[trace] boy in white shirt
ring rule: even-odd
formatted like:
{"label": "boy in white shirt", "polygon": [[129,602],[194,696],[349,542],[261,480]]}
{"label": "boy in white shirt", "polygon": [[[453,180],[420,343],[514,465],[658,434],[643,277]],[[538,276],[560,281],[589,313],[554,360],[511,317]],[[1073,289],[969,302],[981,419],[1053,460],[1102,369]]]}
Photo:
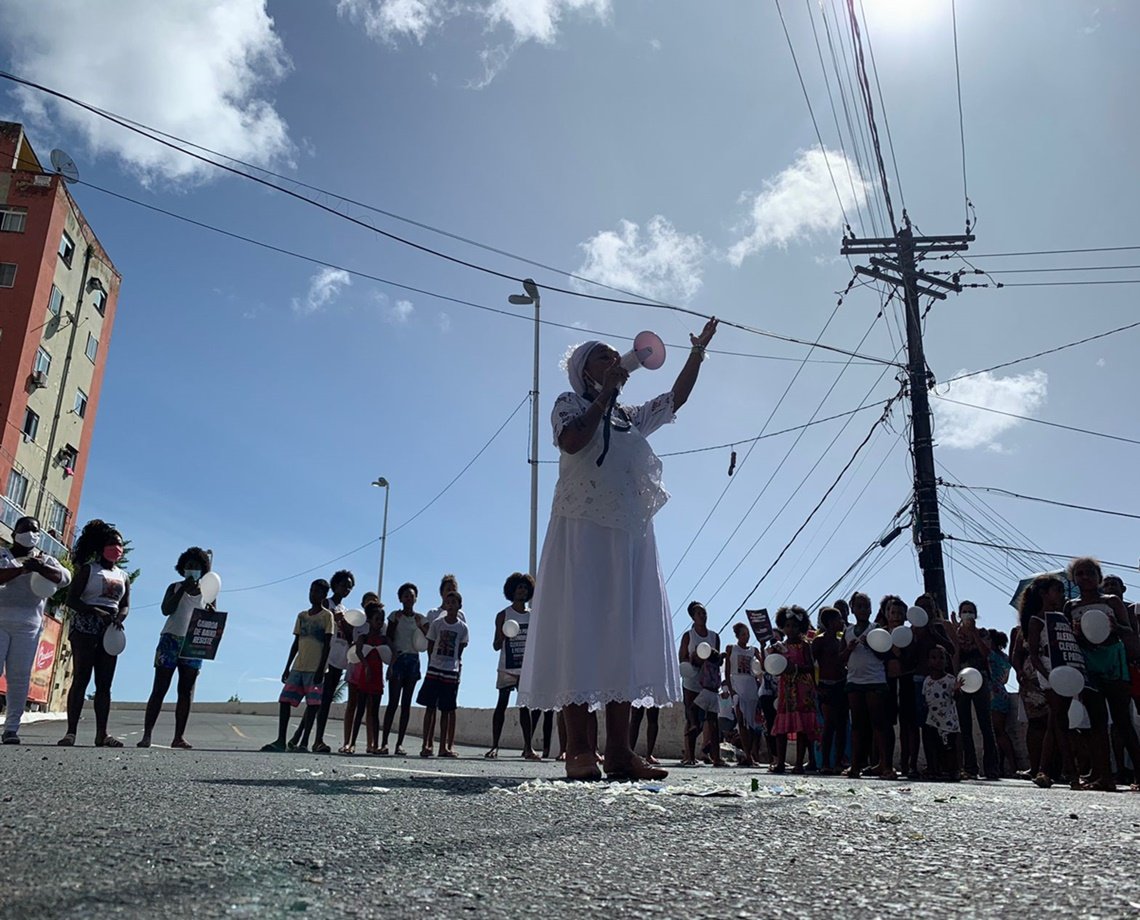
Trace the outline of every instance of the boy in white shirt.
{"label": "boy in white shirt", "polygon": [[462,599],[458,591],[452,590],[443,598],[443,616],[432,621],[427,632],[429,657],[427,673],[417,696],[417,703],[425,708],[421,757],[432,757],[430,744],[433,737],[437,710],[440,714],[440,757],[455,758],[454,741],[457,701],[460,676],[461,655],[469,640],[468,626],[458,617]]}

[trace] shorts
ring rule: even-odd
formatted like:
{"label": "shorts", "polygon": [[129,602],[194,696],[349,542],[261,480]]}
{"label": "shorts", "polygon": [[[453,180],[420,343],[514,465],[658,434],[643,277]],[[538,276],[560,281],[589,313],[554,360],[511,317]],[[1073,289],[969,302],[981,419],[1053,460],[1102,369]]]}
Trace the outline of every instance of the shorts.
{"label": "shorts", "polygon": [[416,699],[417,704],[429,709],[435,709],[444,713],[456,711],[459,685],[458,679],[452,680],[439,677],[436,673],[429,672],[422,684]]}
{"label": "shorts", "polygon": [[312,706],[319,706],[322,698],[322,685],[316,682],[316,672],[302,672],[295,670],[291,670],[282,689],[278,702],[296,708],[303,701]]}
{"label": "shorts", "polygon": [[388,681],[396,683],[402,683],[406,681],[414,682],[419,681],[421,676],[420,663],[420,657],[418,653],[402,653],[393,661],[388,670]]}
{"label": "shorts", "polygon": [[177,667],[186,667],[196,670],[200,670],[202,666],[202,659],[182,658],[180,652],[183,643],[184,637],[165,633],[161,633],[155,655],[154,667],[173,671]]}
{"label": "shorts", "polygon": [[723,717],[718,719],[719,729],[722,736],[727,736],[732,734],[736,727],[735,720]]}
{"label": "shorts", "polygon": [[712,690],[708,689],[702,689],[698,694],[694,702],[694,706],[699,710],[708,713],[719,713],[719,694]]}
{"label": "shorts", "polygon": [[845,708],[847,704],[845,683],[841,681],[820,681],[818,688],[818,697],[820,704],[840,709]]}
{"label": "shorts", "polygon": [[887,683],[865,684],[856,684],[848,682],[846,688],[846,693],[880,693],[885,694],[889,689]]}
{"label": "shorts", "polygon": [[519,675],[502,671],[497,671],[496,690],[509,690],[507,691],[517,690],[519,686]]}

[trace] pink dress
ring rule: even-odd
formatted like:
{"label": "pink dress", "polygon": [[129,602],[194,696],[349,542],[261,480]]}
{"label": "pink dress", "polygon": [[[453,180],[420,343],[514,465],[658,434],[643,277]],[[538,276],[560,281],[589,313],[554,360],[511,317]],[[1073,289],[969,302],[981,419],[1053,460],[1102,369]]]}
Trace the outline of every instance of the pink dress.
{"label": "pink dress", "polygon": [[784,653],[789,666],[778,678],[777,714],[771,730],[772,735],[794,734],[813,740],[818,736],[819,730],[817,715],[817,692],[808,643],[802,641],[794,644],[788,643]]}

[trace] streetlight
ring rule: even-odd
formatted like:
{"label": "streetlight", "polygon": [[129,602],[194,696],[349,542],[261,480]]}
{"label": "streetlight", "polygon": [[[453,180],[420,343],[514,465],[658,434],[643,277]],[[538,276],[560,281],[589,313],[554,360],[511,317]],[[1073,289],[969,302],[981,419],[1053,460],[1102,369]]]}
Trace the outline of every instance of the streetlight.
{"label": "streetlight", "polygon": [[390,493],[390,483],[383,477],[378,477],[371,485],[375,487],[379,487],[385,489],[385,495],[381,541],[381,545],[378,582],[378,594],[382,603],[383,597],[383,585],[384,563],[387,530],[388,508]]}
{"label": "streetlight", "polygon": [[533,280],[528,278],[522,281],[525,294],[513,294],[509,296],[509,303],[516,305],[534,305],[534,338],[533,387],[531,393],[532,412],[531,427],[531,448],[529,462],[531,466],[531,504],[529,572],[533,578],[537,573],[538,492],[539,372],[540,336],[540,299],[539,288]]}

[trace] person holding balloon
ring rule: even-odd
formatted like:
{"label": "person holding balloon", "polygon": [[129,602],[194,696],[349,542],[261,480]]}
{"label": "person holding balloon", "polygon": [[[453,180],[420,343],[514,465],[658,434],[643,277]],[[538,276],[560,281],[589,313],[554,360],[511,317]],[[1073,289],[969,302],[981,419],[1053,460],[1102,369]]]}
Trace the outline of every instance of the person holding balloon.
{"label": "person holding balloon", "polygon": [[202,659],[181,657],[181,651],[194,610],[213,608],[220,582],[216,575],[210,578],[212,562],[210,552],[194,545],[180,554],[175,567],[182,579],[168,585],[161,604],[161,612],[166,619],[161,631],[154,661],[155,675],[145,714],[143,735],[136,747],[147,748],[152,745],[152,733],[176,671],[178,676],[174,739],[171,748],[192,749],[184,736],[192,704],[194,687],[202,666]]}
{"label": "person holding balloon", "polygon": [[1140,746],[1132,723],[1130,681],[1123,635],[1132,632],[1128,613],[1119,597],[1101,593],[1102,574],[1099,563],[1091,557],[1079,557],[1070,563],[1069,576],[1080,592],[1078,597],[1067,602],[1065,612],[1072,623],[1085,658],[1088,686],[1081,696],[1091,723],[1090,740],[1092,763],[1091,786],[1098,790],[1115,791],[1115,778],[1111,773],[1108,722],[1109,713],[1121,732],[1124,745],[1134,764],[1140,763]]}
{"label": "person holding balloon", "polygon": [[123,624],[129,613],[130,583],[128,575],[118,564],[124,554],[124,539],[112,524],[96,519],[86,523],[71,554],[77,570],[68,592],[67,605],[72,611],[69,627],[69,641],[73,658],[73,674],[67,700],[67,731],[58,743],[61,747],[74,745],[88,686],[93,676],[95,683],[94,707],[96,722],[95,746],[121,748],[123,742],[107,733],[111,699],[111,691],[118,655],[126,645]]}
{"label": "person holding balloon", "polygon": [[1024,639],[1028,659],[1026,671],[1034,674],[1045,695],[1049,710],[1049,716],[1038,763],[1031,765],[1036,785],[1046,789],[1052,785],[1052,766],[1056,752],[1060,753],[1063,769],[1073,789],[1083,789],[1069,730],[1068,712],[1073,700],[1082,693],[1085,683],[1085,660],[1069,620],[1063,611],[1066,603],[1065,583],[1054,575],[1042,575],[1034,579],[1023,591],[1019,603],[1019,627]]}
{"label": "person holding balloon", "polygon": [[391,661],[392,655],[386,636],[386,615],[382,604],[376,600],[365,603],[366,624],[357,630],[352,654],[347,655],[350,692],[355,693],[357,700],[355,719],[345,714],[345,726],[353,725],[352,739],[347,738],[341,753],[353,754],[355,750],[356,734],[359,728],[361,713],[366,717],[366,750],[368,754],[379,754],[379,709],[384,687],[384,664]]}
{"label": "person holding balloon", "polygon": [[388,643],[392,647],[394,658],[388,670],[389,699],[384,716],[381,747],[378,753],[383,757],[389,754],[388,742],[397,708],[400,714],[395,756],[406,756],[403,744],[408,726],[415,688],[421,677],[420,652],[427,649],[426,619],[414,609],[418,594],[418,587],[409,581],[401,585],[396,593],[402,607],[389,615],[387,630]]}
{"label": "person holding balloon", "polygon": [[782,607],[776,613],[776,625],[785,635],[785,640],[775,648],[786,658],[786,665],[778,678],[778,692],[775,721],[771,728],[771,734],[777,738],[776,765],[771,772],[783,773],[785,769],[788,735],[796,734],[796,761],[791,773],[803,774],[811,743],[818,736],[817,697],[815,678],[815,665],[810,646],[805,637],[810,625],[809,615],[801,606]]}
{"label": "person holding balloon", "polygon": [[[359,655],[353,650],[358,639],[370,631],[367,613],[370,606],[378,604],[383,606],[377,593],[369,591],[361,595],[361,611],[345,611],[346,620],[360,618],[360,625],[352,628],[352,645],[346,656],[347,666],[344,673],[344,677],[347,690],[345,707],[342,720],[343,728],[343,743],[337,752],[343,754],[354,753],[357,738],[366,713],[363,696],[354,684],[354,674],[360,667]],[[386,657],[382,663],[390,665],[391,651],[385,640]]]}
{"label": "person holding balloon", "polygon": [[962,678],[947,673],[951,657],[942,645],[934,645],[929,650],[923,689],[927,714],[923,729],[927,739],[926,750],[934,753],[934,758],[928,765],[928,771],[932,773],[934,778],[952,782],[960,781],[960,760],[958,746],[961,730],[956,699],[962,688]]}
{"label": "person holding balloon", "polygon": [[704,645],[709,652],[720,652],[720,634],[707,626],[708,613],[703,604],[695,600],[688,603],[687,612],[693,624],[681,637],[679,651],[680,672],[685,723],[685,731],[681,764],[689,766],[698,764],[695,752],[697,738],[701,735],[706,711],[695,703],[702,690],[699,679],[700,668],[708,656],[702,658],[699,652]]}
{"label": "person holding balloon", "polygon": [[25,709],[41,631],[44,611],[48,598],[56,591],[69,585],[71,576],[58,560],[38,549],[42,531],[38,519],[25,515],[17,520],[12,529],[13,538],[11,548],[0,548],[0,671],[6,678],[6,716],[2,739],[4,745],[20,745],[19,727]]}
{"label": "person holding balloon", "polygon": [[[872,607],[869,596],[862,592],[855,592],[848,603],[855,622],[846,629],[844,636],[846,644],[841,656],[848,669],[847,686],[849,708],[852,720],[852,750],[851,765],[846,773],[849,778],[860,778],[867,763],[873,736],[880,752],[888,751],[887,722],[887,681],[884,661],[891,646],[890,634],[881,629],[873,630],[870,620]],[[873,632],[885,634],[887,644],[881,645],[881,635],[874,638],[881,648],[873,648],[869,641]],[[887,762],[879,765],[881,774],[889,778],[894,771],[891,764]]]}
{"label": "person holding balloon", "polygon": [[756,729],[757,714],[759,706],[759,687],[757,678],[762,671],[761,660],[757,649],[749,644],[750,634],[748,626],[742,622],[732,626],[736,642],[729,646],[725,655],[725,676],[736,699],[737,722],[742,748],[745,755],[740,765],[747,766],[757,762],[761,756],[759,750],[761,735]]}
{"label": "person holding balloon", "polygon": [[[527,606],[534,592],[534,580],[528,573],[514,572],[507,578],[503,588],[504,597],[511,603],[496,615],[492,648],[499,653],[496,687],[498,691],[498,699],[492,718],[492,746],[484,755],[485,759],[495,759],[498,755],[499,744],[511,693],[517,689],[523,663],[531,613]],[[519,716],[523,739],[523,758],[530,760],[540,760],[541,756],[533,749],[533,732],[540,714],[538,710],[532,711],[526,707],[520,707]]]}
{"label": "person holding balloon", "polygon": [[987,632],[977,627],[977,608],[973,601],[964,600],[959,603],[957,615],[952,613],[950,631],[955,638],[958,651],[957,668],[974,668],[982,677],[982,686],[975,692],[960,694],[957,699],[964,767],[969,778],[977,778],[979,774],[971,713],[976,717],[983,743],[982,775],[988,780],[1000,780],[997,746],[992,725],[989,655],[992,650]]}

